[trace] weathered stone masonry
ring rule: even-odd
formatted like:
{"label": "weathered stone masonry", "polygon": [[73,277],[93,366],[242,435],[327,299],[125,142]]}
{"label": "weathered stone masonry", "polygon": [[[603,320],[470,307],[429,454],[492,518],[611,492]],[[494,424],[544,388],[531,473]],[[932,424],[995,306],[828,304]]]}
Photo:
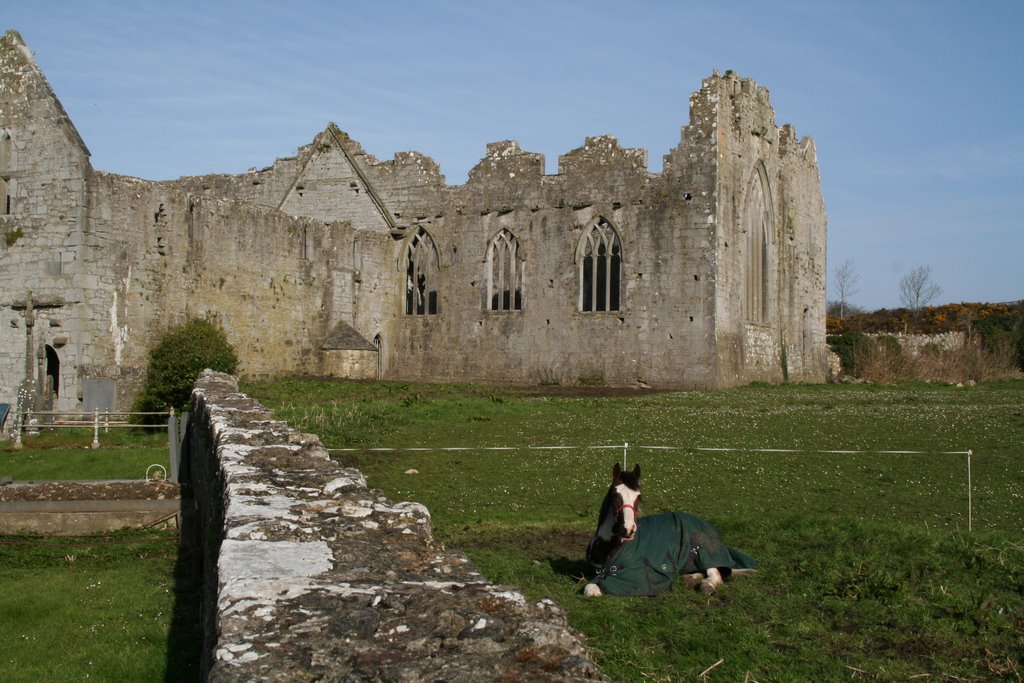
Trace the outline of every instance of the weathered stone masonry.
{"label": "weathered stone masonry", "polygon": [[622,148],[612,136],[587,137],[583,146],[560,156],[557,175],[546,175],[543,155],[522,150],[514,140],[492,143],[463,186],[449,186],[434,160],[411,151],[380,162],[332,123],[296,154],[259,171],[153,182],[92,171],[88,151],[17,32],[0,38],[0,178],[11,202],[0,206],[0,309],[8,313],[0,328],[0,399],[57,408],[125,407],[143,374],[148,346],[162,330],[191,316],[216,317],[239,352],[243,377],[269,377],[296,372],[352,377],[529,384],[578,382],[673,388],[724,387],[749,381],[825,380],[825,218],[813,141],[776,125],[767,90],[733,73],[712,74],[690,98],[689,120],[658,174],[647,171],[647,151]]}
{"label": "weathered stone masonry", "polygon": [[515,589],[488,584],[462,554],[446,550],[433,539],[429,512],[418,503],[394,503],[368,487],[361,472],[335,464],[315,436],[295,432],[252,399],[239,393],[233,377],[207,371],[196,384],[189,426],[189,468],[203,528],[204,566],[204,681],[372,680],[377,681],[440,680],[471,683],[490,680],[580,681],[606,680],[591,662],[580,635],[568,628],[561,609],[550,601],[531,602]]}

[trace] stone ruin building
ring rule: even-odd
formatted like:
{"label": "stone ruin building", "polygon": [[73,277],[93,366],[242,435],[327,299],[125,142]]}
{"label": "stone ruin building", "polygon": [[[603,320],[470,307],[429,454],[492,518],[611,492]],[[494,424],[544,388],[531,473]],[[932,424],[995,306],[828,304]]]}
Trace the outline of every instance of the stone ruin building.
{"label": "stone ruin building", "polygon": [[238,351],[242,378],[263,378],[298,373],[340,377],[494,383],[716,388],[758,381],[824,381],[826,374],[825,320],[826,224],[814,143],[789,125],[777,126],[766,89],[731,72],[711,75],[690,98],[690,119],[659,173],[649,172],[646,150],[622,148],[612,136],[588,137],[583,145],[559,157],[558,174],[546,176],[544,157],[509,141],[492,143],[463,186],[449,186],[434,160],[413,151],[380,162],[332,123],[297,153],[261,170],[156,182],[97,171],[90,165],[90,152],[17,31],[0,37],[0,305],[0,400],[28,410],[127,410],[144,374],[148,350],[164,329],[190,318],[216,319]]}

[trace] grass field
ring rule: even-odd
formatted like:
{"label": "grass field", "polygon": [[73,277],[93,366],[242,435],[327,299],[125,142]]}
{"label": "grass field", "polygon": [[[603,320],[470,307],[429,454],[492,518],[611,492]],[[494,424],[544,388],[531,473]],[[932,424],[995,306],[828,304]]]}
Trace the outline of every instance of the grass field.
{"label": "grass field", "polygon": [[[432,512],[437,536],[451,547],[463,548],[491,580],[520,586],[533,598],[552,597],[565,607],[572,624],[585,633],[600,665],[613,678],[635,681],[699,679],[730,681],[829,680],[1020,680],[1024,645],[1024,460],[1024,383],[1017,381],[962,388],[935,385],[869,386],[757,386],[727,391],[653,394],[628,397],[531,396],[527,391],[389,383],[364,384],[305,381],[254,385],[245,388],[298,428],[318,434],[339,460],[359,467],[389,498],[423,501]],[[645,513],[682,509],[713,519],[730,543],[760,559],[759,575],[734,582],[711,599],[682,589],[656,599],[583,599],[578,593],[589,571],[582,559],[614,461],[622,459],[626,442],[628,464],[642,463]],[[973,533],[968,533],[967,450],[971,450]]]}
{"label": "grass field", "polygon": [[10,442],[0,442],[0,477],[10,476],[19,481],[128,479],[145,479],[147,471],[154,463],[166,469],[169,465],[168,439],[166,429],[147,429],[113,430],[101,434],[99,449],[91,448],[93,433],[90,428],[49,430],[44,429],[36,436],[24,436],[21,450],[10,450]]}
{"label": "grass field", "polygon": [[[84,680],[115,681],[199,681],[199,651],[198,596],[193,585],[181,582],[180,567],[187,558],[180,557],[176,529],[154,529],[83,537],[47,537],[31,534],[0,536],[0,679],[6,683],[27,683]],[[168,465],[167,433],[158,431],[133,430],[103,434],[100,449],[91,450],[92,430],[43,431],[38,437],[26,437],[22,451],[0,450],[0,475],[24,481],[61,480],[144,479],[150,464]]]}
{"label": "grass field", "polygon": [[176,587],[176,567],[180,561],[176,531],[148,530],[84,537],[0,536],[0,641],[4,644],[0,659],[0,679],[8,683],[28,683],[90,680],[107,681],[197,681],[200,637],[195,589],[184,591]]}
{"label": "grass field", "polygon": [[[625,397],[534,395],[536,391],[458,386],[296,380],[243,386],[298,429],[318,434],[340,461],[357,466],[392,499],[422,501],[432,512],[436,536],[450,547],[463,549],[492,581],[520,586],[531,598],[552,597],[565,608],[572,625],[584,632],[598,664],[614,679],[637,681],[1021,680],[1024,638],[1024,382],[1002,382],[962,388],[930,385],[870,386],[756,386],[727,391],[647,394]],[[194,662],[166,654],[197,651],[195,614],[174,590],[175,544],[146,535],[121,537],[112,545],[85,538],[72,547],[55,540],[24,546],[0,543],[0,680],[195,680]],[[589,571],[582,559],[614,461],[620,461],[625,458],[644,467],[644,514],[680,509],[713,519],[729,543],[759,558],[762,570],[709,598],[680,587],[661,597],[584,599],[579,593]],[[51,458],[0,453],[8,468],[20,458],[34,479]],[[967,449],[971,449],[973,532],[967,532]],[[67,633],[82,642],[53,650]]]}

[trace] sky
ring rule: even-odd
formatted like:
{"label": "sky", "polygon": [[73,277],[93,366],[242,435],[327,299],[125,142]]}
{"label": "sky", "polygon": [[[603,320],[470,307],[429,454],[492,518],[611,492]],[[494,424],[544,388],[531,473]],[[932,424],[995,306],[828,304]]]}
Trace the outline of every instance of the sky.
{"label": "sky", "polygon": [[823,0],[760,2],[557,0],[382,0],[375,2],[312,0],[159,0],[2,0],[0,29],[19,31],[88,147],[95,169],[156,180],[211,173],[239,173],[289,157],[333,121],[381,161],[411,149],[435,158],[450,185],[463,184],[489,143],[514,138],[525,151],[545,154],[547,173],[556,173],[558,156],[582,145],[587,136],[613,134],[624,147],[646,147],[651,172],[662,171],[662,157],[677,144],[689,117],[689,97],[713,71],[733,70],[769,89],[778,125],[789,123],[815,141],[828,220],[828,299],[837,299],[834,270],[849,260],[857,277],[849,302],[867,310],[901,306],[899,280],[916,267],[927,266],[942,291],[933,303],[1000,302],[1024,299],[1024,3],[1019,0]]}

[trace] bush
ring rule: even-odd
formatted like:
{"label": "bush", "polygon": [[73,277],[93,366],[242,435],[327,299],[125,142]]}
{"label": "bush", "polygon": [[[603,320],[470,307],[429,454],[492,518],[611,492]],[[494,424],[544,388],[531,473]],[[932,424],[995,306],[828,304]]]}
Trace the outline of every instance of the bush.
{"label": "bush", "polygon": [[881,384],[890,384],[898,381],[912,378],[912,370],[898,340],[892,336],[868,337],[854,349],[854,374],[874,383]]}
{"label": "bush", "polygon": [[139,412],[167,411],[170,407],[180,411],[187,409],[192,389],[199,374],[206,368],[233,374],[237,368],[237,355],[219,326],[209,321],[194,319],[167,331],[150,351],[146,381],[142,393],[137,400],[133,410]]}
{"label": "bush", "polygon": [[844,334],[827,337],[827,343],[840,358],[842,366],[842,372],[847,375],[855,375],[856,358],[864,347],[869,343],[869,338],[863,332],[853,331]]}
{"label": "bush", "polygon": [[968,336],[963,345],[955,348],[943,348],[936,344],[927,344],[916,351],[902,349],[898,339],[889,335],[869,336],[859,332],[849,332],[843,335],[828,337],[828,344],[840,357],[844,374],[878,384],[890,384],[894,382],[911,380],[959,383],[970,381],[979,382],[1020,377],[1015,340],[995,335],[985,344],[978,334]]}

